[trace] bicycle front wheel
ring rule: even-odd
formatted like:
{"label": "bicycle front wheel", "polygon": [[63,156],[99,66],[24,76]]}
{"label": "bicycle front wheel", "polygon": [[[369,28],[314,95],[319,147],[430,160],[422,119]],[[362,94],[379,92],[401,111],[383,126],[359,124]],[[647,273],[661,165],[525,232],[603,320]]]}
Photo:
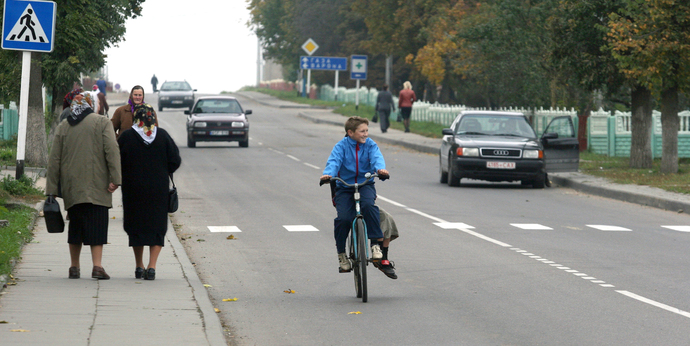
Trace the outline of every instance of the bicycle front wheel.
{"label": "bicycle front wheel", "polygon": [[361,217],[356,220],[355,227],[357,242],[357,251],[359,272],[360,276],[362,299],[363,302],[367,302],[368,298],[367,286],[367,282],[366,267],[368,263],[367,258],[367,248],[366,227],[362,218]]}
{"label": "bicycle front wheel", "polygon": [[353,265],[354,279],[356,294],[357,298],[362,298],[362,291],[361,280],[360,269],[358,265],[357,252],[355,251],[356,247],[355,241],[356,237],[356,232],[355,234],[354,229],[350,234],[348,243],[349,247],[349,256]]}

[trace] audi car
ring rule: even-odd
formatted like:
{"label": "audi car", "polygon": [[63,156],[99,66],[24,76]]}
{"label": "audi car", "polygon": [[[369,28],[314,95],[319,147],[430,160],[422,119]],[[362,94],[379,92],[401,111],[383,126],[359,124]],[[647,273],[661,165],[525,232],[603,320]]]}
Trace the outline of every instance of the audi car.
{"label": "audi car", "polygon": [[194,93],[198,90],[192,89],[188,82],[184,81],[165,81],[161,86],[158,92],[158,110],[163,112],[163,108],[187,108],[191,109],[194,103]]}
{"label": "audi car", "polygon": [[239,142],[239,147],[248,147],[249,143],[249,123],[247,115],[252,114],[252,110],[244,110],[236,98],[228,96],[205,96],[197,99],[191,110],[185,110],[184,113],[187,114],[187,144],[189,148],[195,148],[197,142],[216,142],[220,141],[231,142]]}
{"label": "audi car", "polygon": [[539,139],[526,116],[522,113],[487,111],[463,111],[458,115],[449,128],[441,130],[443,137],[439,152],[439,161],[440,182],[459,187],[463,178],[495,182],[513,182],[520,181],[522,185],[530,185],[534,188],[542,188],[546,185],[547,173],[554,172],[570,172],[577,171],[579,163],[579,146],[572,120],[569,116],[555,117],[547,127]]}

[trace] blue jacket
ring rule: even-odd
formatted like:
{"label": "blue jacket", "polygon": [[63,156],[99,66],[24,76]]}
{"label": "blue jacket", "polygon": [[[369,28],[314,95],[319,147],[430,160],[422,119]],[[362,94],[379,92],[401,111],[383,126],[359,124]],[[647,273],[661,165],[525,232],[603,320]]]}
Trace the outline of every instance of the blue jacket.
{"label": "blue jacket", "polygon": [[[323,175],[338,176],[350,184],[360,183],[365,180],[365,172],[373,173],[381,169],[385,169],[385,162],[382,154],[377,144],[372,139],[367,138],[364,144],[359,143],[347,136],[346,136],[335,145],[328,159]],[[338,182],[339,186],[342,183]]]}

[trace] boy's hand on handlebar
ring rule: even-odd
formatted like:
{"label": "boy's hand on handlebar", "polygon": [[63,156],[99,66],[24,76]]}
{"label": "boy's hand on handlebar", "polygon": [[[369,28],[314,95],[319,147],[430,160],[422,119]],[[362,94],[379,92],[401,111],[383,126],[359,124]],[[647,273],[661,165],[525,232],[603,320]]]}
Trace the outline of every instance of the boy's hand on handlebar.
{"label": "boy's hand on handlebar", "polygon": [[329,182],[331,177],[330,175],[322,175],[320,179],[320,186]]}
{"label": "boy's hand on handlebar", "polygon": [[379,169],[377,172],[378,175],[380,180],[385,180],[389,178],[390,178],[389,172],[385,169]]}

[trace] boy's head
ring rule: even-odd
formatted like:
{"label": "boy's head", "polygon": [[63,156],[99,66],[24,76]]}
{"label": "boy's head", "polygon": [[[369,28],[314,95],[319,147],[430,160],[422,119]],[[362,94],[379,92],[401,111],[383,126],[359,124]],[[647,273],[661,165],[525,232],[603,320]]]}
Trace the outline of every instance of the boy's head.
{"label": "boy's head", "polygon": [[368,119],[357,116],[353,116],[348,119],[345,124],[345,128],[347,136],[360,143],[364,143],[368,136],[368,126],[369,122]]}

